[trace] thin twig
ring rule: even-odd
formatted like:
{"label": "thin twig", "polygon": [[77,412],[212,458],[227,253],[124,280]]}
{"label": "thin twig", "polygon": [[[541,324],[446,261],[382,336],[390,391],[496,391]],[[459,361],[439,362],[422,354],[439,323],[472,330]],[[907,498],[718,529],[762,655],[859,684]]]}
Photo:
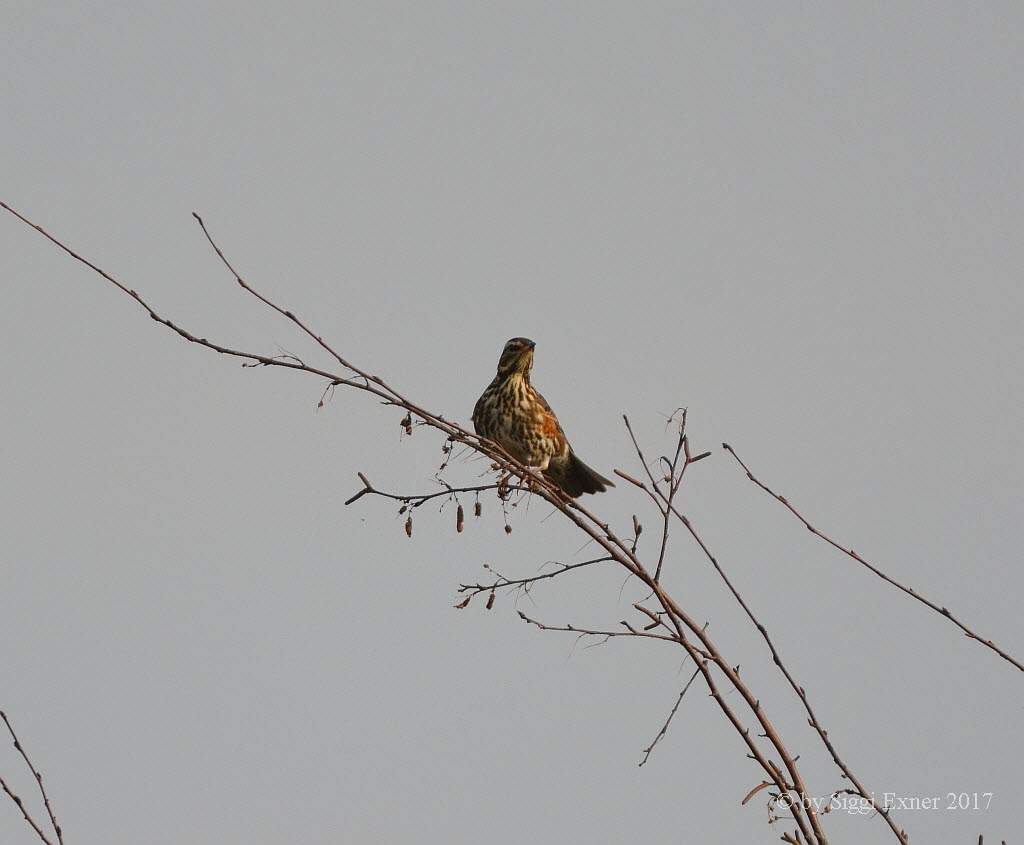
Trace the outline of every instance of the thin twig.
{"label": "thin twig", "polygon": [[701,672],[698,668],[691,677],[680,693],[668,717],[655,738],[649,746],[643,750],[644,756],[638,766],[641,767],[647,762],[654,748],[666,735],[668,728],[680,705],[684,696],[694,681]]}
{"label": "thin twig", "polygon": [[441,497],[453,497],[460,493],[476,493],[499,489],[499,483],[462,487],[456,487],[445,485],[444,489],[429,494],[399,494],[382,491],[371,486],[362,473],[357,473],[366,486],[343,504],[349,505],[363,496],[369,494],[401,502],[412,508],[416,508],[428,501]]}
{"label": "thin twig", "polygon": [[969,628],[952,614],[947,608],[929,600],[913,589],[900,583],[867,561],[854,551],[844,547],[814,527],[790,502],[787,498],[775,492],[756,477],[728,444],[723,443],[723,448],[731,454],[747,474],[748,479],[786,507],[809,531],[835,548],[856,561],[880,578],[948,619],[963,631],[966,636],[981,643],[992,650],[1005,660],[1024,672],[1024,663],[1016,659],[996,645],[992,640],[984,638]]}
{"label": "thin twig", "polygon": [[[52,826],[57,838],[58,844],[63,845],[62,830],[54,815],[49,798],[44,787],[41,773],[35,768],[24,749],[5,713],[0,710],[0,716],[5,724],[13,740],[14,746],[21,755],[36,781]],[[24,817],[40,838],[47,845],[52,845],[51,841],[45,834],[26,809],[21,798],[15,794],[4,780],[0,777],[0,786],[7,793],[22,812]]]}
{"label": "thin twig", "polygon": [[560,568],[554,571],[517,579],[510,579],[496,572],[497,579],[492,583],[487,585],[477,584],[459,584],[458,593],[468,593],[472,596],[485,592],[490,592],[509,587],[524,587],[528,588],[539,581],[556,577],[571,571],[601,563],[615,561],[609,555],[570,564],[556,563]]}
{"label": "thin twig", "polygon": [[615,631],[597,630],[582,628],[573,625],[555,626],[542,623],[528,616],[521,611],[516,611],[522,620],[543,630],[567,632],[588,636],[600,636],[608,638],[621,637],[636,637],[661,640],[674,643],[678,642],[677,638],[673,636],[634,630],[625,623],[627,631]]}

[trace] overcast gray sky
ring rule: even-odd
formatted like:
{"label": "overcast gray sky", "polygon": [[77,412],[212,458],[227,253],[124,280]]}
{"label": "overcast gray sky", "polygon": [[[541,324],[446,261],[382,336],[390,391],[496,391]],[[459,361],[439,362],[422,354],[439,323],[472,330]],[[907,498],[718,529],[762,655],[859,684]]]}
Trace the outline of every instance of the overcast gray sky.
{"label": "overcast gray sky", "polygon": [[[672,446],[665,415],[687,405],[694,448],[715,453],[690,471],[680,502],[773,637],[845,759],[869,789],[913,798],[993,792],[988,810],[908,810],[897,817],[916,842],[1010,841],[1021,831],[1022,673],[816,539],[748,481],[718,445],[724,440],[818,526],[1018,656],[1024,652],[1021,612],[1021,319],[1024,7],[1017,3],[113,3],[10,2],[3,11],[1,197],[144,295],[166,317],[225,345],[328,363],[292,326],[244,295],[218,263],[189,213],[200,212],[240,272],[358,363],[433,410],[465,423],[509,336],[537,341],[535,377],[583,459],[603,474],[640,471],[621,420],[628,413],[650,456]],[[442,442],[424,429],[401,440],[398,413],[350,391],[316,410],[323,386],[305,374],[250,368],[179,340],[112,287],[7,214],[0,222],[2,378],[0,701],[42,772],[70,844],[465,842],[777,842],[761,797],[739,806],[761,775],[705,690],[695,685],[648,766],[636,767],[691,671],[672,648],[620,640],[592,649],[521,623],[513,595],[453,611],[459,582],[583,559],[592,552],[541,502],[516,507],[507,537],[496,500],[456,535],[453,510],[420,509],[411,541],[390,503],[366,498],[346,509],[361,472],[387,490],[430,491]],[[757,638],[694,546],[678,534],[666,583],[741,669],[821,796],[844,786]],[[551,624],[615,626],[641,594],[612,569],[543,583],[518,607]],[[586,502],[625,534],[634,513],[654,529],[641,493],[623,484]],[[836,843],[893,842],[883,821],[833,812],[826,825]],[[0,801],[0,842],[34,841],[14,806]],[[0,772],[28,799],[33,786],[9,744],[1,745]],[[487,465],[462,458],[446,470],[449,480],[473,484]]]}

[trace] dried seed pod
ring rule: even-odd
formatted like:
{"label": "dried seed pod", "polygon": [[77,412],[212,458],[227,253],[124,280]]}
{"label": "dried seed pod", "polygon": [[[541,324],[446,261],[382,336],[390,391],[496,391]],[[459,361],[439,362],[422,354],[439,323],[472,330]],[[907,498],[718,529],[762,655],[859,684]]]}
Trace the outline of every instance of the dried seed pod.
{"label": "dried seed pod", "polygon": [[506,523],[505,528],[505,533],[509,535],[512,531],[512,526]]}
{"label": "dried seed pod", "polygon": [[456,609],[463,609],[467,607],[470,602],[472,595],[466,597],[463,601],[453,607]]}
{"label": "dried seed pod", "polygon": [[460,533],[464,530],[464,511],[463,507],[460,503],[457,509],[457,532]]}
{"label": "dried seed pod", "polygon": [[412,537],[412,515],[410,514],[407,519],[405,525],[405,531],[408,537]]}
{"label": "dried seed pod", "polygon": [[486,609],[491,610],[494,604],[496,596],[494,592],[491,592],[488,598],[486,605]]}
{"label": "dried seed pod", "polygon": [[474,513],[475,517],[480,517],[482,513],[482,503],[478,500],[476,500],[474,508]]}

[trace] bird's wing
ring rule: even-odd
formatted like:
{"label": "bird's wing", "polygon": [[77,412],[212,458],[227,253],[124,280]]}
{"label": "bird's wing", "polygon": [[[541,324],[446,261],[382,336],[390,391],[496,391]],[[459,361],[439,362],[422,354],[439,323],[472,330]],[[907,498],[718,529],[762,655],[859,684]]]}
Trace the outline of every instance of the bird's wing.
{"label": "bird's wing", "polygon": [[549,404],[540,393],[535,390],[533,391],[538,402],[545,412],[543,424],[544,432],[545,436],[556,439],[566,440],[564,432],[553,410]]}

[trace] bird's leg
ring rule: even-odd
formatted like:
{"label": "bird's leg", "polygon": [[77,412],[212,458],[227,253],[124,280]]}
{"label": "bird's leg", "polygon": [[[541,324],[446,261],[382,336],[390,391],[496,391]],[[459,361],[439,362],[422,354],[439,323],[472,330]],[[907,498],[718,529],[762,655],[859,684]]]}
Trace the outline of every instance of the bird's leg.
{"label": "bird's leg", "polygon": [[529,470],[532,477],[530,484],[531,489],[537,482],[543,484],[543,480],[542,473],[547,470],[552,456],[546,455],[540,463],[529,467]]}
{"label": "bird's leg", "polygon": [[543,484],[543,477],[540,470],[531,467],[529,470],[529,475],[528,484],[531,489],[531,493],[535,484]]}
{"label": "bird's leg", "polygon": [[528,477],[524,478],[527,488],[532,492],[536,492],[536,487],[545,488],[549,488],[554,485],[557,490],[557,484],[553,485],[552,480],[546,477],[543,473],[547,470],[550,463],[550,457],[545,457],[542,463],[535,466],[528,466]]}
{"label": "bird's leg", "polygon": [[517,489],[523,490],[524,489],[529,492],[533,492],[536,485],[541,482],[542,478],[539,472],[532,467],[527,466],[525,475],[520,479],[520,483],[517,485]]}

